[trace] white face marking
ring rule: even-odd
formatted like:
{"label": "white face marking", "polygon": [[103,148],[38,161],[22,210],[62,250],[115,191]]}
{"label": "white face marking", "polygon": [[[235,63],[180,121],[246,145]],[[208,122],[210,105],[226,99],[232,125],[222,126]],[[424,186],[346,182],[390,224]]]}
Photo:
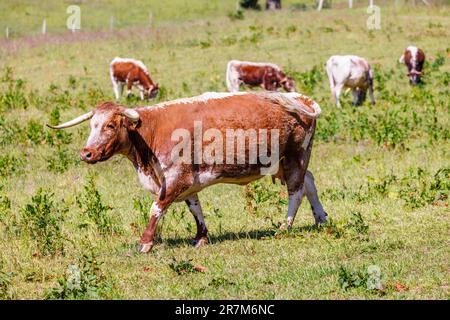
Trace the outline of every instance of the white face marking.
{"label": "white face marking", "polygon": [[95,145],[99,142],[101,131],[102,128],[104,124],[108,119],[110,115],[109,113],[95,113],[90,122],[90,134],[87,141],[86,146],[87,147],[89,147]]}
{"label": "white face marking", "polygon": [[414,46],[409,46],[407,49],[407,51],[410,51],[411,55],[411,64],[414,70],[415,70],[417,66],[416,64],[417,62],[418,48]]}

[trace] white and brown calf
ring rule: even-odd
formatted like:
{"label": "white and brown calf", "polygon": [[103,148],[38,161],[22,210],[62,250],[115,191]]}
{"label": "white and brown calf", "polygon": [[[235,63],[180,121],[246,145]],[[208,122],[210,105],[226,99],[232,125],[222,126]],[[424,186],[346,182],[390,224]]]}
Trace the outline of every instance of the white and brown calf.
{"label": "white and brown calf", "polygon": [[110,75],[116,100],[118,101],[123,91],[124,83],[127,87],[126,95],[127,97],[131,94],[131,90],[133,86],[137,87],[140,93],[141,100],[144,100],[144,98],[151,99],[157,96],[159,85],[153,82],[145,65],[140,60],[116,57],[110,62]]}

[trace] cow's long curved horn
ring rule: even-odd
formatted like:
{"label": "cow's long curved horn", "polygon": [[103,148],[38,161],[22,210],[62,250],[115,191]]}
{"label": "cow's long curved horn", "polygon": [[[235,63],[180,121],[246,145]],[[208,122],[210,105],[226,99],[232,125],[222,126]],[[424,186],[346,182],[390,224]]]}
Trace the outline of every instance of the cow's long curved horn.
{"label": "cow's long curved horn", "polygon": [[123,115],[127,117],[130,121],[134,122],[138,122],[140,118],[140,116],[138,112],[133,109],[128,109],[128,108],[123,111]]}
{"label": "cow's long curved horn", "polygon": [[47,124],[46,125],[51,128],[54,129],[62,129],[74,126],[92,118],[93,114],[93,111],[91,111],[78,117],[65,123],[55,126]]}

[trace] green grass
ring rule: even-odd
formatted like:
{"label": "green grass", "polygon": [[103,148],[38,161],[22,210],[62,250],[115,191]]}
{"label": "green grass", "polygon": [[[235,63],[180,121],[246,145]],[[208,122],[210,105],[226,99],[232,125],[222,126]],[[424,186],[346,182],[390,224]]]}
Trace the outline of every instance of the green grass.
{"label": "green grass", "polygon": [[[382,30],[369,32],[365,29],[366,9],[313,11],[245,12],[243,20],[232,21],[226,16],[234,7],[234,1],[212,2],[206,8],[203,1],[192,1],[191,10],[184,14],[175,7],[159,5],[155,2],[155,12],[161,9],[161,20],[168,21],[145,33],[130,32],[129,38],[110,33],[106,38],[72,39],[70,34],[59,43],[49,40],[30,46],[27,39],[15,39],[20,46],[0,48],[0,64],[3,79],[0,85],[0,213],[0,298],[112,298],[313,299],[449,299],[449,185],[449,52],[448,41],[450,26],[448,7],[414,10],[407,8],[382,7]],[[165,99],[194,95],[207,91],[225,91],[224,75],[227,61],[232,58],[276,62],[296,77],[300,90],[319,102],[323,110],[316,134],[310,168],[314,175],[322,202],[332,221],[321,229],[314,228],[312,214],[306,201],[301,205],[292,233],[280,232],[279,227],[286,219],[285,188],[266,179],[260,183],[269,200],[258,202],[254,211],[248,209],[248,188],[228,185],[213,186],[200,193],[211,243],[198,250],[189,245],[195,234],[195,223],[185,204],[174,204],[162,221],[157,245],[149,255],[137,255],[135,247],[145,223],[145,211],[151,200],[141,187],[128,160],[118,157],[94,166],[81,163],[77,156],[88,135],[88,126],[84,125],[59,133],[45,129],[43,123],[63,121],[92,108],[100,101],[114,99],[108,73],[108,63],[114,56],[135,57],[146,63],[154,79],[162,85]],[[323,66],[329,55],[350,53],[367,57],[376,70],[375,95],[377,105],[352,108],[350,95],[343,98],[344,110],[338,110],[332,102]],[[412,43],[424,48],[429,62],[423,87],[411,88],[405,75],[406,71],[397,61],[404,47]],[[137,0],[128,12],[113,0],[103,11],[103,2],[90,2],[86,19],[94,31],[103,30],[100,18],[115,10],[131,17],[135,9],[144,19],[147,14]],[[377,266],[381,272],[381,290],[367,290],[370,266]],[[11,20],[26,25],[23,15],[24,0],[1,5],[15,8]],[[69,289],[75,270],[80,270],[81,283],[79,289]],[[13,80],[3,76],[6,66],[11,67]],[[30,12],[41,12],[45,8],[28,4]],[[141,103],[137,100],[123,101],[131,106]],[[59,4],[49,2],[49,8],[59,8]],[[207,267],[202,273],[195,270],[198,266]],[[44,209],[26,211],[27,206]]]}

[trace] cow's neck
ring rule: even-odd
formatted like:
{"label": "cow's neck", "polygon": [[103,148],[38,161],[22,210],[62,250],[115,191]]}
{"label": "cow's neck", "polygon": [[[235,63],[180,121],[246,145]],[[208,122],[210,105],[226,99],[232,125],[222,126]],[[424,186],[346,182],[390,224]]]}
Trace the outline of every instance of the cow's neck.
{"label": "cow's neck", "polygon": [[140,79],[140,81],[143,87],[147,90],[154,87],[154,83],[153,82],[149,76],[143,72],[142,73]]}
{"label": "cow's neck", "polygon": [[163,179],[163,173],[159,162],[156,156],[152,137],[154,136],[151,132],[152,125],[146,124],[144,129],[135,129],[129,131],[130,149],[127,155],[128,159],[132,162],[137,171],[141,172],[147,176],[152,178],[157,185],[160,186]]}

